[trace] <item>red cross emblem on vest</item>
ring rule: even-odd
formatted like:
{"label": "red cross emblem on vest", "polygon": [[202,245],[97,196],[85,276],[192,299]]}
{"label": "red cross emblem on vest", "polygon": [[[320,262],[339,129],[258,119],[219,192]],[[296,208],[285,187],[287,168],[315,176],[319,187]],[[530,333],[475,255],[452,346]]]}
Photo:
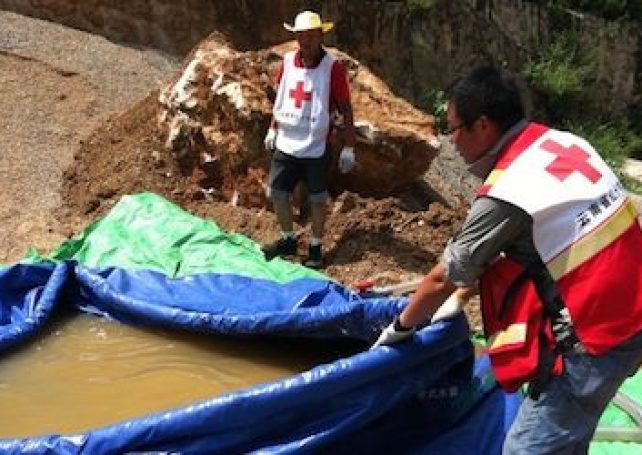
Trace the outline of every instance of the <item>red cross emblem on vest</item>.
{"label": "red cross emblem on vest", "polygon": [[555,154],[556,158],[546,167],[546,170],[561,181],[563,181],[574,172],[579,172],[593,183],[596,183],[601,177],[601,173],[587,162],[590,154],[574,143],[571,147],[566,147],[552,140],[548,139],[541,146],[542,150]]}
{"label": "red cross emblem on vest", "polygon": [[312,92],[308,92],[304,91],[304,85],[303,81],[298,81],[295,89],[289,89],[289,97],[295,100],[295,108],[301,108],[303,101],[311,101],[312,97]]}

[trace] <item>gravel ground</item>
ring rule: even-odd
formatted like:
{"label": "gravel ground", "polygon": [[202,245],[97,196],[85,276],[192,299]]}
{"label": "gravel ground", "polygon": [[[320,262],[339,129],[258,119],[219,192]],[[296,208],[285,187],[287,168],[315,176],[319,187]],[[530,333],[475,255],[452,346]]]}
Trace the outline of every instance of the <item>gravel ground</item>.
{"label": "gravel ground", "polygon": [[111,42],[103,38],[48,22],[0,11],[0,122],[0,178],[3,190],[0,195],[0,263],[13,262],[23,257],[28,245],[45,252],[57,245],[69,235],[68,228],[59,225],[54,216],[61,203],[60,197],[61,175],[71,162],[81,142],[93,130],[111,116],[122,111],[157,88],[174,73],[180,63],[177,59],[154,50],[136,49]]}

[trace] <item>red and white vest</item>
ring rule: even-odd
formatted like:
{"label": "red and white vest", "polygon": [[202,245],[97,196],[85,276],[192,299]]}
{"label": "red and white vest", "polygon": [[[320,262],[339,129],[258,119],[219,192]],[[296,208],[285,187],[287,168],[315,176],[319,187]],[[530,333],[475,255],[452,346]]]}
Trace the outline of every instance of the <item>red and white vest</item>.
{"label": "red and white vest", "polygon": [[317,67],[313,68],[297,67],[294,62],[296,52],[287,52],[284,57],[282,77],[278,89],[274,105],[273,114],[279,126],[279,130],[276,141],[276,148],[285,153],[300,158],[319,158],[325,153],[326,142],[330,126],[330,110],[331,72],[335,59],[327,51]]}
{"label": "red and white vest", "polygon": [[[486,196],[506,201],[520,207],[532,216],[534,245],[567,307],[577,336],[590,355],[601,355],[642,330],[642,233],[636,211],[615,175],[587,141],[568,132],[554,130],[532,122],[502,152],[494,168],[478,191],[478,197]],[[543,308],[534,286],[530,281],[520,288],[500,319],[500,307],[510,285],[523,270],[523,266],[503,257],[490,266],[479,281],[485,329],[489,337],[489,353],[497,380],[506,390],[515,391],[521,384],[533,380],[537,372],[540,345],[538,336],[545,334],[549,350],[555,347],[550,325],[543,317]],[[562,373],[562,363],[559,354],[555,362],[554,374]]]}

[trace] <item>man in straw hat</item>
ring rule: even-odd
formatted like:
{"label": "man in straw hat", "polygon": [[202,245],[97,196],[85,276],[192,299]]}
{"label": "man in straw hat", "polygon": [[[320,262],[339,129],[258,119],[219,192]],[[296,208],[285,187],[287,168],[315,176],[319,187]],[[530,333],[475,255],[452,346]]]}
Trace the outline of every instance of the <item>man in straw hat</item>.
{"label": "man in straw hat", "polygon": [[266,149],[274,152],[271,164],[269,183],[269,195],[273,202],[282,235],[277,241],[263,248],[266,259],[296,254],[297,241],[293,228],[293,218],[290,200],[294,187],[301,180],[307,187],[312,219],[312,236],[309,246],[308,256],[303,265],[317,269],[322,266],[322,240],[326,210],[326,202],[329,196],[327,188],[327,175],[329,156],[327,148],[328,137],[331,129],[331,113],[336,110],[343,117],[344,129],[344,145],[339,158],[339,170],[343,173],[349,172],[355,164],[354,148],[355,140],[351,102],[345,67],[322,47],[323,34],[334,28],[332,22],[323,22],[317,12],[303,11],[297,15],[293,25],[283,23],[285,28],[295,34],[299,49],[285,54],[281,67],[277,75],[278,88],[273,110],[273,119],[264,140]]}

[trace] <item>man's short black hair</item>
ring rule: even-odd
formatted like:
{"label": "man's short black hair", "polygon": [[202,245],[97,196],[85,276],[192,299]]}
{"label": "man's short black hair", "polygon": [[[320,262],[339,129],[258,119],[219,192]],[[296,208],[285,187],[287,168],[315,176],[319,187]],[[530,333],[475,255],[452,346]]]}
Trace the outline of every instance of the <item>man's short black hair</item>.
{"label": "man's short black hair", "polygon": [[455,81],[446,91],[446,98],[453,104],[462,123],[469,125],[483,115],[498,124],[501,130],[505,131],[524,117],[524,109],[520,94],[513,78],[507,72],[491,66],[484,65],[475,68]]}

